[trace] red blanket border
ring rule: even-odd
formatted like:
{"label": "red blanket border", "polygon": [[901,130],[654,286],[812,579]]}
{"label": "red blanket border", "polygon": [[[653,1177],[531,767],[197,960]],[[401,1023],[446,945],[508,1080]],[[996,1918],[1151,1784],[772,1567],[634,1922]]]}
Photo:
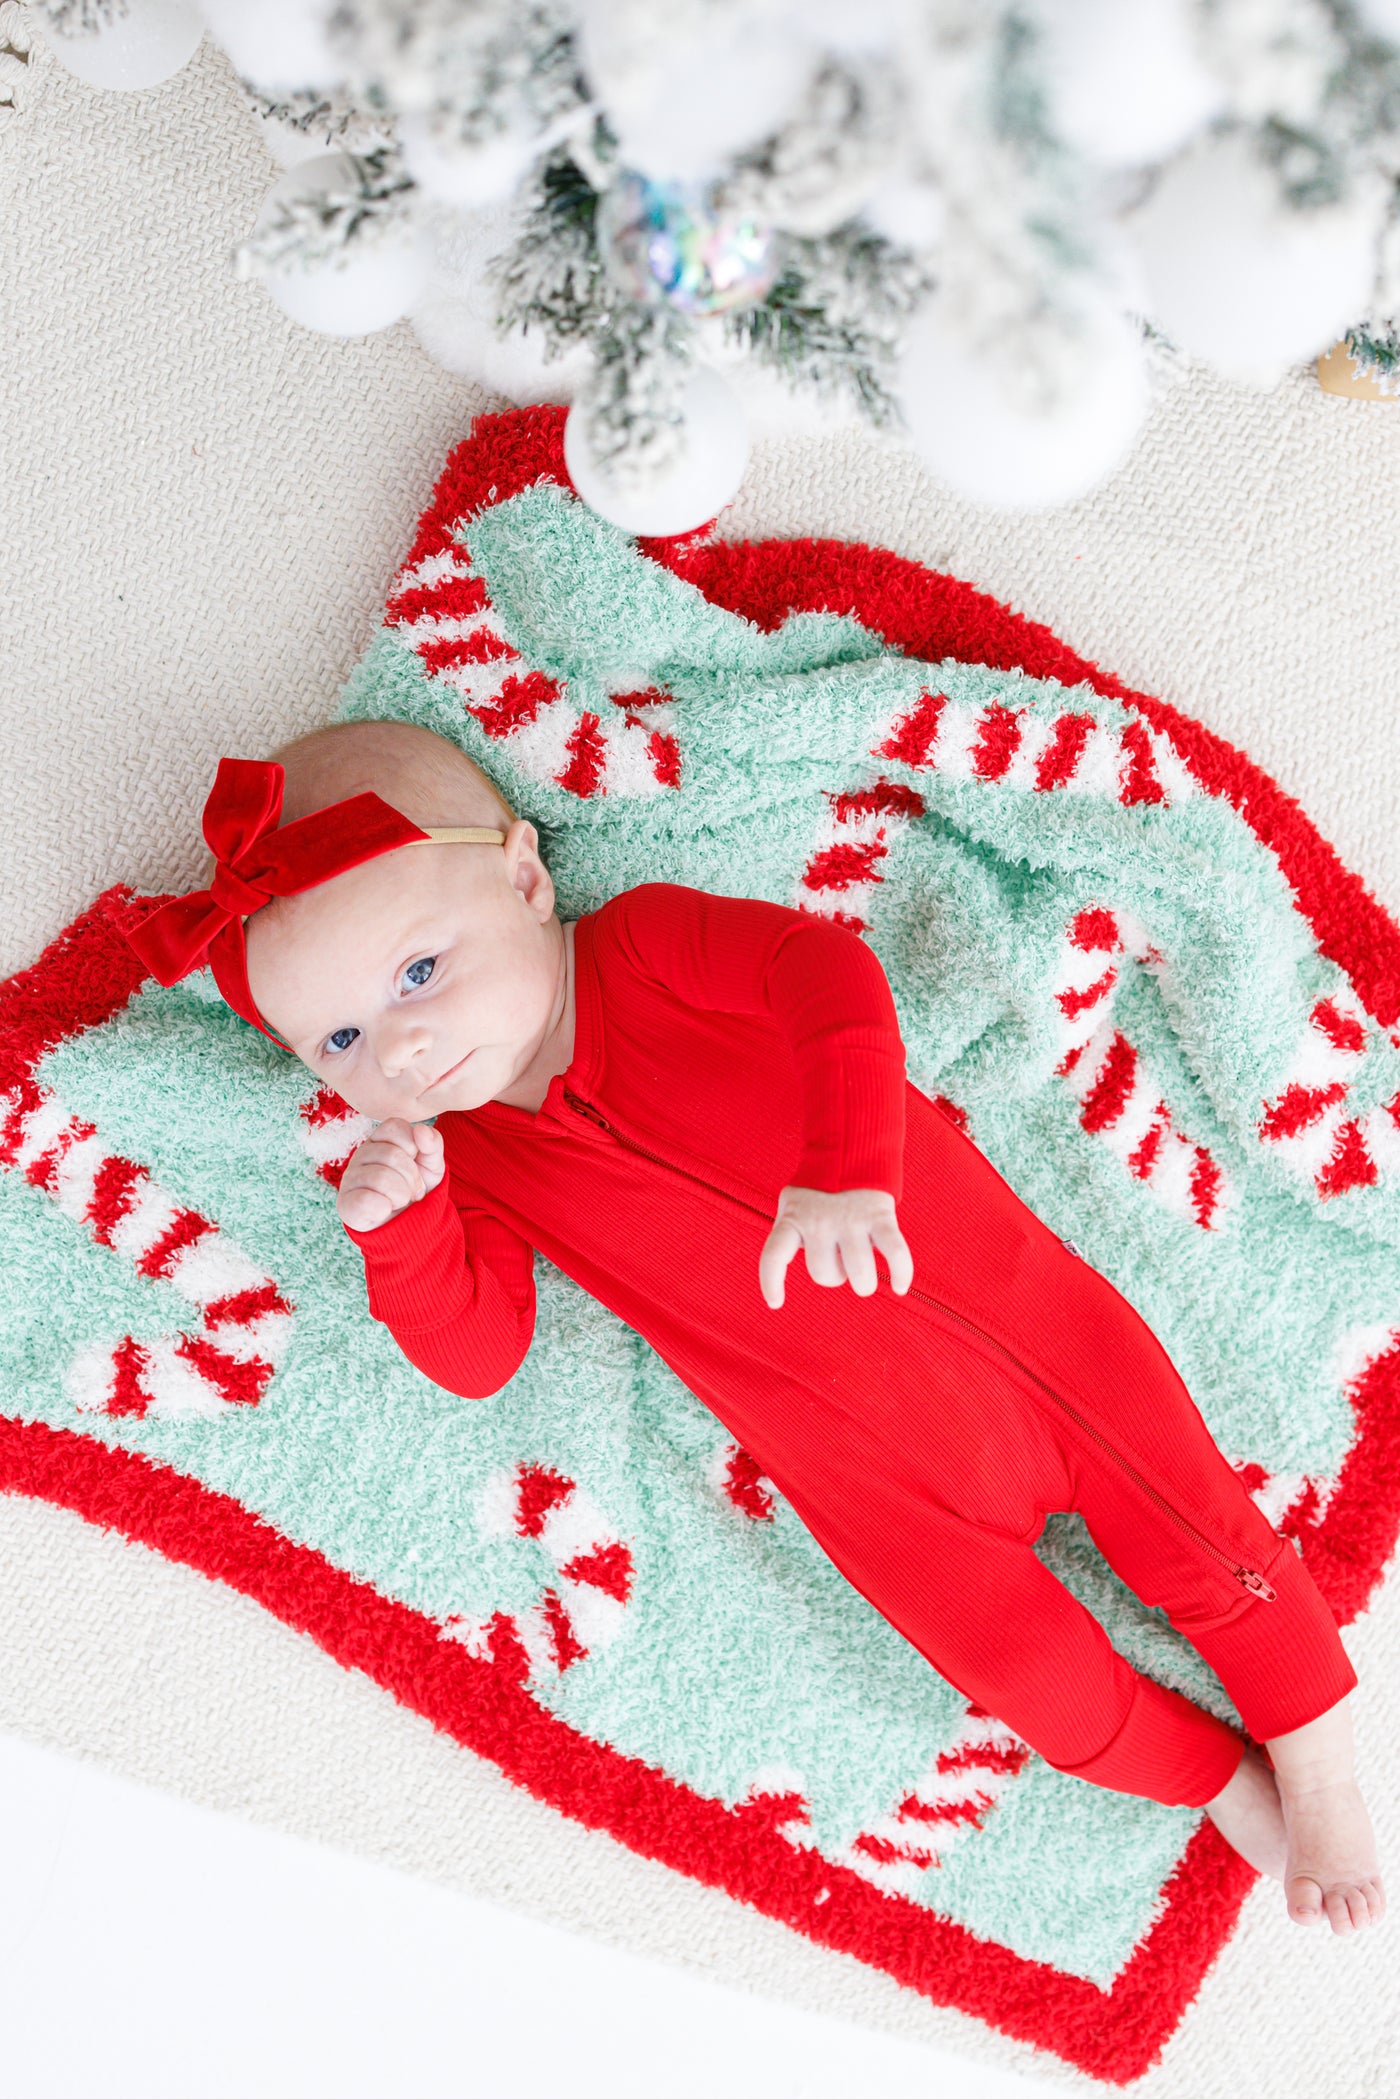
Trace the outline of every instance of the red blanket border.
{"label": "red blanket border", "polygon": [[[390,1600],[194,1479],[84,1435],[0,1416],[0,1489],[53,1502],[248,1595],[558,1810],[919,1991],[1116,2085],[1133,2081],[1154,2063],[1230,1934],[1255,1874],[1204,1823],[1165,1888],[1165,1910],[1108,1991],[1007,1951],[783,1840],[755,1808],[730,1810],[551,1717],[525,1689],[526,1659],[501,1625],[494,1662],[476,1661],[421,1614]],[[1400,931],[1287,795],[1239,751],[1161,701],[1131,691],[1072,652],[1050,632],[967,585],[876,548],[812,540],[734,545],[693,540],[645,543],[645,551],[723,605],[771,629],[793,610],[850,612],[911,655],[984,662],[1093,687],[1132,705],[1165,733],[1207,788],[1226,795],[1278,858],[1323,949],[1346,970],[1366,1006],[1388,1027],[1400,1012]],[[1400,1345],[1373,1366],[1355,1395],[1359,1432],[1325,1519],[1303,1537],[1308,1561],[1343,1624],[1365,1605],[1400,1530]],[[114,924],[133,894],[118,884],[69,926],[33,965],[0,986],[0,1087],[25,1082],[45,1049],[121,1009],[142,975]],[[448,461],[409,560],[445,546],[454,521],[543,479],[570,486],[562,458],[563,409],[533,408],[479,419]]]}

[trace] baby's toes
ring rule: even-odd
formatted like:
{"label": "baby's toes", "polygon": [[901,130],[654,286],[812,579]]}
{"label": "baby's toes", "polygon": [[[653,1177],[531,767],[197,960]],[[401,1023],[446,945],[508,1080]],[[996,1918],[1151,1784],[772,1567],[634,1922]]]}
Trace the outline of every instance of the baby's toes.
{"label": "baby's toes", "polygon": [[1321,1921],[1324,1915],[1322,1889],[1318,1882],[1306,1876],[1296,1876],[1287,1882],[1287,1902],[1290,1919],[1304,1925],[1311,1925]]}
{"label": "baby's toes", "polygon": [[1334,1934],[1341,1936],[1350,1934],[1355,1926],[1348,1899],[1349,1895],[1357,1895],[1359,1891],[1342,1886],[1335,1886],[1325,1891],[1323,1898],[1324,1909]]}

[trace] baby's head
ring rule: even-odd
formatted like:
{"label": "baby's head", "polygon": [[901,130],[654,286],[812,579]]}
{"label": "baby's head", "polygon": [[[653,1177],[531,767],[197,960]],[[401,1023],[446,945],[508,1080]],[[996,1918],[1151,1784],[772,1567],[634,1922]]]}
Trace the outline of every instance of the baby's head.
{"label": "baby's head", "polygon": [[502,830],[505,844],[414,842],[380,854],[296,895],[277,897],[247,918],[244,929],[249,984],[259,1012],[311,1071],[363,1114],[420,1121],[447,1110],[471,1110],[497,1095],[527,1068],[549,1027],[562,981],[563,939],[534,827],[515,818],[491,782],[453,742],[411,724],[369,720],[319,729],[270,754],[285,770],[281,825],[368,790],[422,828],[480,826]]}

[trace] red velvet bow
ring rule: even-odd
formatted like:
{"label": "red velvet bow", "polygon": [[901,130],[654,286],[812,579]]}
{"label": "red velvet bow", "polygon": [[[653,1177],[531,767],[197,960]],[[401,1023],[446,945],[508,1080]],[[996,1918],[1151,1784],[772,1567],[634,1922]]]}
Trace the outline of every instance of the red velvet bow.
{"label": "red velvet bow", "polygon": [[125,938],[159,982],[169,986],[207,963],[227,1004],[285,1049],[289,1047],[262,1022],[248,982],[243,920],[275,897],[299,893],[385,852],[429,836],[372,792],[361,793],[278,828],[286,775],[281,763],[222,758],[203,813],[203,835],[217,862],[211,886],[171,899],[138,925],[123,929]]}

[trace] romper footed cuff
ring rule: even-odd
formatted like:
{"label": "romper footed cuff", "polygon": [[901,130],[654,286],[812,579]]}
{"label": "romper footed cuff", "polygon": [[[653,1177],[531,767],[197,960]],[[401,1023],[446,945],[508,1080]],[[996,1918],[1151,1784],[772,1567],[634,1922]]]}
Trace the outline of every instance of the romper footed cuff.
{"label": "romper footed cuff", "polygon": [[1064,1773],[1105,1787],[1154,1799],[1165,1805],[1203,1807],[1222,1791],[1234,1774],[1245,1751],[1244,1739],[1234,1730],[1178,1693],[1140,1674],[1133,1675],[1133,1698],[1125,1720],[1111,1741],[1093,1757],[1075,1766],[1056,1765]]}

